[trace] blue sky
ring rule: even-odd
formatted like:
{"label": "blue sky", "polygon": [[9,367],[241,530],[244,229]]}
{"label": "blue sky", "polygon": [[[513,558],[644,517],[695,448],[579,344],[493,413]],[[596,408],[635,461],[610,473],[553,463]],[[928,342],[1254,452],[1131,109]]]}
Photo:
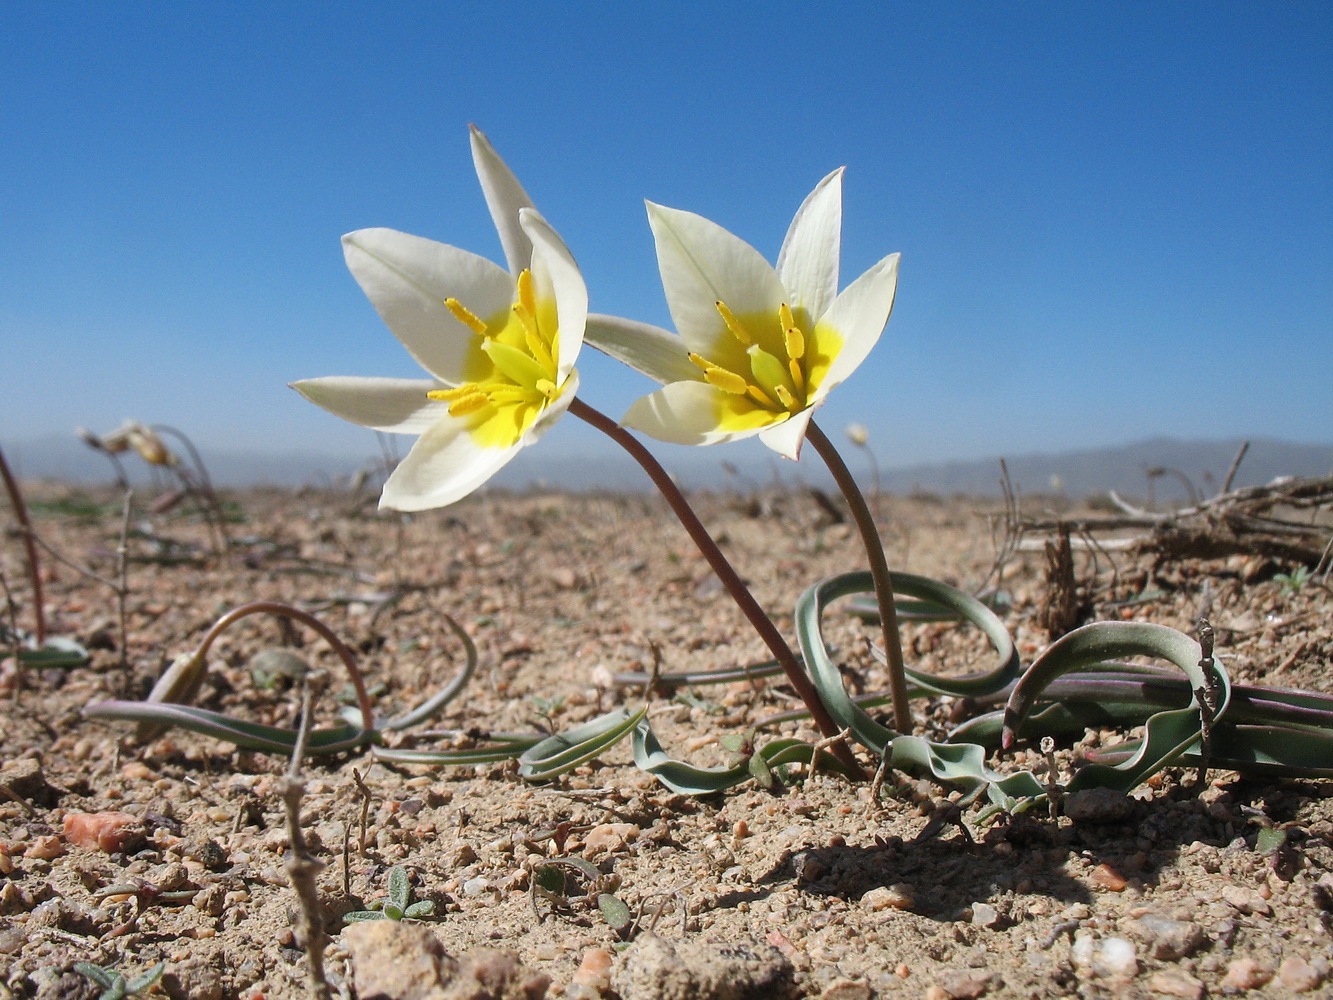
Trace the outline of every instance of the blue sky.
{"label": "blue sky", "polygon": [[[285,382],[325,374],[418,375],[343,266],[338,236],[364,226],[389,226],[500,257],[469,158],[466,123],[482,126],[581,263],[595,309],[668,324],[642,199],[702,213],[774,257],[794,209],[824,173],[846,164],[843,284],[889,251],[903,252],[898,304],[877,350],[820,414],[826,429],[864,422],[883,464],[1080,448],[1157,435],[1333,442],[1333,10],[1328,4],[863,3],[545,4],[13,3],[0,7],[0,66],[5,94],[0,136],[0,212],[8,237],[0,251],[0,443],[134,419],[178,425],[207,449],[375,453],[374,437],[303,402]],[[616,416],[650,386],[633,372],[585,352],[582,398]],[[544,444],[556,456],[604,446],[568,420]]]}

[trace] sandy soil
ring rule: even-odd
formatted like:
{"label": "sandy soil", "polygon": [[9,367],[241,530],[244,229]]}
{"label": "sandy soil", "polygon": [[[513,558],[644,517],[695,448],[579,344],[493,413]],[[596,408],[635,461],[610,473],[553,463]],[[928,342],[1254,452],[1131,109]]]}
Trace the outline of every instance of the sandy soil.
{"label": "sandy soil", "polygon": [[[1333,783],[1213,775],[1202,790],[1191,771],[1161,774],[1100,823],[1033,818],[985,829],[970,815],[920,839],[948,796],[924,783],[908,783],[872,804],[868,787],[825,776],[768,792],[751,784],[703,801],[677,796],[634,768],[623,745],[548,786],[526,785],[511,762],[449,768],[389,767],[362,753],[308,763],[303,823],[323,869],[317,881],[333,940],[325,959],[334,986],[347,992],[372,959],[342,932],[341,915],[385,895],[391,866],[406,868],[416,897],[436,903],[426,927],[453,956],[482,946],[503,947],[550,980],[549,995],[590,998],[619,988],[628,999],[667,995],[668,966],[747,956],[774,975],[752,990],[740,974],[691,988],[697,996],[948,997],[1332,995]],[[343,494],[239,494],[232,557],[208,558],[208,533],[188,512],[136,513],[128,545],[127,648],[122,651],[114,582],[121,528],[118,497],[32,485],[29,497],[40,537],[103,582],[45,558],[49,630],[93,649],[88,666],[3,672],[0,859],[0,997],[96,997],[72,963],[91,962],[135,976],[161,960],[167,971],[156,991],[197,1000],[306,996],[306,957],[293,933],[297,904],[285,873],[280,759],[177,730],[141,746],[130,724],[83,720],[85,704],[147,690],[168,663],[189,650],[219,613],[249,600],[276,599],[312,609],[355,649],[386,715],[414,705],[454,675],[462,655],[442,616],[454,615],[481,650],[479,676],[433,725],[441,729],[531,730],[545,721],[564,729],[641,696],[614,676],[659,662],[665,671],[732,667],[765,659],[763,648],[663,507],[648,498],[604,496],[487,496],[413,518],[383,517]],[[1190,627],[1208,588],[1221,656],[1235,680],[1330,691],[1330,590],[1314,582],[1293,593],[1271,577],[1284,568],[1255,559],[1165,564],[1105,553],[1076,563],[1092,613]],[[702,516],[784,630],[796,596],[817,578],[864,565],[855,537],[801,491],[699,498]],[[995,509],[979,502],[882,497],[880,520],[893,566],[974,588],[993,567]],[[255,685],[251,657],[287,645],[342,682],[341,667],[314,635],[259,615],[229,630],[214,648],[200,705],[283,726],[298,716],[297,690]],[[704,764],[727,760],[715,738],[794,705],[789,689],[779,683],[701,688],[684,700],[654,702],[651,717],[673,753]],[[651,927],[628,951],[583,892],[535,912],[529,889],[533,872],[551,857],[589,858]],[[1045,593],[1043,554],[1022,551],[1003,570],[1014,608],[1006,618],[1027,661],[1049,641],[1036,619]],[[985,646],[973,635],[939,623],[906,625],[905,646],[914,666],[958,674],[985,664]],[[868,649],[874,631],[837,615],[832,631],[852,685],[876,691],[886,680]],[[132,814],[142,836],[84,848],[67,833],[67,816],[101,811]],[[20,628],[32,623],[21,545],[10,531],[0,558]],[[967,708],[942,698],[913,705],[921,732],[940,733]],[[1259,852],[1261,829],[1287,829],[1280,852]],[[442,741],[419,733],[392,742],[429,748]],[[330,723],[338,706],[328,697],[318,716]],[[1082,747],[1113,736],[1089,732]],[[1067,768],[1079,746],[1059,752]]]}

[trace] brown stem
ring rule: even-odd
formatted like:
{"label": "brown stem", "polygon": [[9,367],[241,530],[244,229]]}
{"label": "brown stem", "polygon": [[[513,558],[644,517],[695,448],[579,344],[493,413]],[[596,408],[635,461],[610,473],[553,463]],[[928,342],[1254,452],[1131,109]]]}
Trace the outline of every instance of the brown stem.
{"label": "brown stem", "polygon": [[[720,580],[781,666],[790,682],[809,710],[813,720],[825,738],[837,737],[841,729],[832,718],[786,640],[740,578],[669,475],[655,458],[636,438],[605,415],[576,398],[568,411],[611,437],[641,465]],[[834,755],[856,776],[864,778],[864,773],[845,742],[833,744]]]}
{"label": "brown stem", "polygon": [[912,722],[907,696],[906,679],[892,582],[882,542],[873,518],[862,493],[836,448],[813,420],[808,425],[806,436],[829,469],[838,487],[847,501],[852,515],[860,533],[867,556],[879,607],[885,652],[890,674],[890,691],[894,716],[894,727],[900,734],[911,734]]}
{"label": "brown stem", "polygon": [[266,613],[298,621],[308,626],[325,640],[344,663],[356,693],[364,730],[374,729],[374,715],[368,692],[354,654],[329,627],[316,617],[302,610],[278,601],[263,600],[246,604],[231,610],[215,621],[198,645],[194,654],[195,658],[202,661],[214,641],[230,626],[241,619],[255,613]]}
{"label": "brown stem", "polygon": [[46,636],[43,593],[40,575],[40,566],[34,540],[34,534],[22,494],[4,458],[0,450],[0,476],[3,480],[23,536],[33,597],[35,624],[35,641],[38,648],[44,644]]}

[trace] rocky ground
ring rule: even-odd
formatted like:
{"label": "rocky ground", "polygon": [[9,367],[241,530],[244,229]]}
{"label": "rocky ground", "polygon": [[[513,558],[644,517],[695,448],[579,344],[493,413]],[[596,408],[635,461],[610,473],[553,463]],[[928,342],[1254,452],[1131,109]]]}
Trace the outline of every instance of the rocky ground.
{"label": "rocky ground", "polygon": [[[548,785],[527,785],[510,762],[440,768],[386,766],[365,753],[307,760],[302,815],[331,942],[324,960],[335,994],[401,997],[741,998],[1198,997],[1240,994],[1333,996],[1333,782],[1238,777],[1170,771],[1089,820],[1034,818],[998,826],[934,824],[949,797],[925,783],[905,783],[873,803],[867,786],[824,775],[767,790],[749,784],[701,801],[674,794],[634,767],[623,745]],[[307,996],[307,955],[296,932],[299,908],[283,862],[288,843],[280,795],[286,761],[176,729],[142,744],[129,723],[85,720],[84,706],[110,697],[142,697],[171,660],[189,651],[218,615],[249,600],[274,599],[310,609],[356,650],[382,713],[412,707],[455,675],[463,656],[444,616],[456,618],[480,649],[478,676],[430,726],[440,731],[565,729],[642,696],[616,675],[658,665],[666,672],[733,667],[765,659],[764,649],[662,505],[639,496],[477,496],[450,509],[400,519],[344,493],[234,495],[230,555],[211,556],[207,529],[183,507],[152,514],[140,497],[125,544],[122,642],[120,497],[31,483],[28,494],[43,555],[48,630],[91,649],[86,666],[16,668],[11,655],[0,674],[0,997],[95,998],[101,990],[72,966],[85,961],[133,978],[165,962],[157,993],[196,1000]],[[1330,691],[1331,591],[1318,579],[1294,587],[1263,557],[1165,561],[1109,549],[1074,559],[1083,616],[1131,618],[1189,629],[1207,596],[1222,658],[1234,680]],[[814,580],[864,564],[854,533],[804,491],[699,497],[701,514],[757,596],[789,633],[794,598]],[[343,668],[314,634],[256,615],[227,631],[213,648],[199,705],[275,725],[295,724],[300,688],[259,670],[283,646],[336,678],[317,715],[332,722]],[[892,566],[974,588],[993,576],[1004,514],[983,502],[882,497],[878,509]],[[794,705],[789,689],[773,681],[685,690],[651,704],[652,721],[674,753],[704,765],[727,760],[716,739]],[[1002,561],[1009,622],[1026,662],[1045,645],[1046,556],[1020,550]],[[907,624],[904,644],[914,666],[957,675],[986,665],[984,642],[945,623]],[[875,691],[886,681],[868,647],[875,631],[836,614],[832,632],[851,686]],[[384,897],[396,865],[408,875],[411,900],[435,904],[428,918],[344,925],[343,915]],[[21,539],[11,529],[0,549],[13,626],[33,628]],[[942,698],[913,705],[921,732],[940,733],[968,707]],[[591,861],[598,880],[571,863],[557,899],[530,891],[559,858]],[[619,934],[596,905],[597,890],[613,892],[639,920]],[[467,741],[422,730],[389,741],[423,747]],[[1114,734],[1091,733],[1059,754],[1061,767]],[[1279,850],[1259,835],[1272,827],[1287,832]]]}

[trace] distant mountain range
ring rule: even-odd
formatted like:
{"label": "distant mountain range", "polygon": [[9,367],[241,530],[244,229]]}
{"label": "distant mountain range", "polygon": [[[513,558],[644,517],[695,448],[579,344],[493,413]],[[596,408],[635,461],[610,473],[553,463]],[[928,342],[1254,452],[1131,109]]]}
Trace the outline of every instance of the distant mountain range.
{"label": "distant mountain range", "polygon": [[[1158,437],[1113,447],[1005,456],[1012,482],[1023,495],[1060,493],[1075,499],[1115,491],[1127,497],[1187,501],[1190,488],[1205,497],[1218,491],[1241,443],[1237,441],[1185,441]],[[772,481],[775,476],[790,484],[828,485],[827,475],[817,461],[803,460],[799,466],[776,459],[763,449],[735,446],[725,449],[663,449],[662,461],[690,488],[744,488]],[[642,472],[627,458],[616,454],[581,455],[540,447],[527,450],[497,477],[496,486],[518,490],[536,485],[544,488],[638,490],[648,486]],[[262,454],[208,450],[205,457],[214,481],[221,486],[275,485],[289,487],[344,482],[370,459],[305,452]],[[6,456],[19,477],[85,484],[112,482],[110,465],[72,436],[4,443]],[[927,492],[944,495],[997,496],[1001,490],[998,456],[984,459],[920,464],[881,470],[881,488],[892,493]],[[1304,444],[1254,438],[1235,478],[1234,486],[1263,485],[1280,476],[1316,476],[1333,474],[1333,444]],[[844,451],[857,476],[868,486],[871,471],[853,448]],[[143,464],[132,455],[125,468],[140,481],[147,481]]]}

